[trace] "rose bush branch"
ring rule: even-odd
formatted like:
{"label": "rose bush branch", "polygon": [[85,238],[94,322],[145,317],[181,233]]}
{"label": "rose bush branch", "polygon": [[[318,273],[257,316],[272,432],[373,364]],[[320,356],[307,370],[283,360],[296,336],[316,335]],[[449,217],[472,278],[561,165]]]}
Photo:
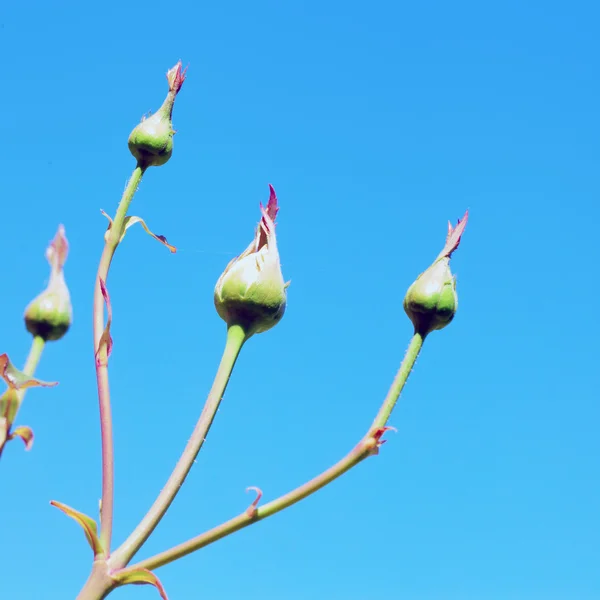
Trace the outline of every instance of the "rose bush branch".
{"label": "rose bush branch", "polygon": [[[227,335],[224,353],[212,387],[203,410],[192,435],[171,476],[151,508],[131,535],[110,557],[95,552],[96,564],[93,572],[77,600],[96,600],[116,587],[130,583],[149,583],[156,586],[162,596],[164,591],[157,577],[147,569],[123,568],[144,543],[165,514],[180,488],[204,442],[217,411],[240,351],[247,340],[255,334],[267,331],[279,322],[285,312],[288,284],[283,280],[275,233],[275,220],[278,210],[278,202],[274,189],[270,185],[270,196],[266,208],[261,207],[262,217],[255,232],[254,239],[242,254],[230,262],[216,284],[214,298],[216,309],[227,325]],[[92,542],[92,547],[103,548],[98,540]],[[73,516],[83,525],[82,516]]]}
{"label": "rose bush branch", "polygon": [[26,308],[24,316],[26,329],[33,337],[29,354],[22,372],[15,369],[10,362],[7,355],[4,361],[0,361],[0,373],[10,388],[0,398],[0,457],[7,442],[18,437],[24,441],[27,451],[33,446],[34,434],[30,427],[24,426],[12,427],[28,387],[48,385],[33,378],[35,372],[47,342],[60,340],[67,333],[72,321],[72,308],[69,291],[64,276],[64,267],[68,254],[69,246],[64,227],[60,225],[56,234],[45,252],[51,269],[49,282],[45,290],[36,297]]}
{"label": "rose bush branch", "polygon": [[184,82],[185,75],[179,63],[167,73],[169,90],[163,105],[152,117],[145,119],[132,131],[128,142],[130,150],[138,162],[125,189],[114,218],[110,220],[96,278],[93,307],[93,323],[94,349],[101,429],[102,461],[101,530],[100,537],[106,555],[110,554],[114,506],[114,461],[112,423],[108,371],[108,360],[112,345],[109,328],[104,324],[104,304],[110,307],[106,285],[109,271],[116,249],[123,238],[128,224],[127,213],[146,169],[151,166],[161,166],[169,160],[173,149],[173,131],[171,119],[175,98]]}
{"label": "rose bush branch", "polygon": [[[153,570],[172,562],[221,539],[254,523],[258,522],[291,506],[321,489],[369,457],[378,453],[378,449],[385,441],[381,437],[390,428],[384,425],[380,427],[372,426],[364,437],[345,457],[313,479],[272,501],[257,507],[262,491],[256,501],[241,514],[210,530],[170,549],[135,564],[131,568]],[[420,350],[423,339],[419,334],[415,334],[397,377],[390,390],[383,405],[390,413],[400,394]]]}
{"label": "rose bush branch", "polygon": [[270,196],[266,208],[261,207],[262,215],[253,240],[243,253],[231,261],[218,281],[215,290],[215,305],[219,314],[227,324],[227,337],[224,354],[212,387],[200,417],[177,465],[151,508],[131,535],[115,552],[110,562],[115,569],[124,567],[141,547],[161,520],[176,496],[202,447],[218,409],[238,356],[244,344],[252,335],[264,332],[273,327],[282,317],[285,311],[287,286],[282,275],[275,231],[275,220],[279,207],[274,189],[270,185]]}
{"label": "rose bush branch", "polygon": [[[78,522],[83,529],[93,553],[94,560],[91,572],[77,600],[102,600],[118,587],[131,584],[146,584],[155,586],[163,600],[167,600],[166,592],[152,570],[169,563],[250,525],[279,512],[321,489],[369,457],[378,453],[393,410],[410,374],[427,336],[451,323],[457,309],[456,281],[449,268],[450,257],[458,246],[467,221],[468,213],[454,228],[450,224],[445,246],[431,266],[409,287],[404,300],[404,308],[414,327],[414,333],[398,372],[382,405],[366,434],[345,457],[313,479],[264,505],[258,505],[263,493],[256,487],[257,497],[242,514],[177,546],[130,566],[131,561],[165,515],[185,480],[210,430],[241,350],[252,336],[269,330],[281,320],[286,309],[288,284],[283,278],[277,244],[275,220],[279,209],[277,197],[271,185],[267,207],[261,206],[261,217],[252,241],[245,251],[229,263],[216,284],[214,295],[215,308],[228,327],[222,359],[204,407],[192,434],[167,482],[146,514],[128,538],[112,553],[111,546],[114,505],[114,464],[108,363],[112,347],[111,326],[113,317],[107,279],[114,255],[129,227],[139,222],[147,232],[174,252],[163,236],[154,235],[141,218],[128,215],[130,204],[148,167],[164,165],[171,157],[173,145],[172,113],[175,99],[185,79],[180,62],[167,73],[169,89],[166,99],[155,115],[143,120],[130,134],[128,144],[137,163],[113,218],[108,217],[109,223],[95,283],[93,313],[95,362],[100,413],[102,452],[102,493],[99,530],[95,520],[64,504],[53,501],[53,505]],[[43,384],[14,369],[6,357],[4,376],[13,391],[29,385]],[[0,376],[3,363],[0,355]]]}
{"label": "rose bush branch", "polygon": [[[114,462],[111,405],[108,371],[108,361],[112,348],[111,326],[112,322],[112,310],[107,285],[108,274],[117,248],[123,239],[128,228],[139,222],[147,232],[174,252],[175,248],[169,245],[165,237],[153,234],[141,218],[127,215],[130,205],[144,174],[149,167],[164,165],[172,155],[174,130],[172,124],[172,115],[175,99],[185,80],[185,73],[180,62],[167,72],[168,93],[160,109],[151,117],[142,119],[129,136],[128,146],[136,161],[136,166],[127,184],[113,220],[103,212],[110,222],[104,237],[105,244],[100,260],[95,283],[93,307],[93,323],[94,353],[100,416],[102,455],[102,493],[100,507],[100,533],[94,520],[64,504],[52,501],[52,504],[77,521],[83,528],[94,555],[94,567],[85,588],[84,597],[104,597],[106,590],[117,583],[117,577],[105,569],[107,559],[110,555],[114,507]],[[135,583],[129,575],[127,580],[118,584]],[[105,322],[104,305],[108,314]]]}
{"label": "rose bush branch", "polygon": [[386,440],[381,439],[386,430],[393,428],[386,425],[413,368],[427,335],[432,331],[444,328],[452,321],[458,306],[455,279],[450,272],[449,263],[451,255],[458,246],[468,218],[468,211],[455,228],[450,225],[444,248],[432,265],[411,285],[405,297],[404,308],[414,326],[414,333],[404,358],[385,399],[369,430],[351,452],[327,470],[304,484],[266,504],[257,506],[262,494],[257,487],[258,497],[243,513],[208,531],[168,550],[141,561],[130,567],[132,571],[143,569],[150,571],[179,559],[250,525],[282,511],[326,486],[370,456],[378,454],[379,448]]}

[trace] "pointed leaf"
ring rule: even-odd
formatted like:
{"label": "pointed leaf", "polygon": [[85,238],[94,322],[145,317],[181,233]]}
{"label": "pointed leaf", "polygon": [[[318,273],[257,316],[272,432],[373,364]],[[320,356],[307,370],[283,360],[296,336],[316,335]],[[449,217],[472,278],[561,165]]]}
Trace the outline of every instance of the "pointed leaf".
{"label": "pointed leaf", "polygon": [[146,232],[155,239],[167,247],[172,253],[176,253],[176,248],[168,243],[166,236],[154,234],[148,227],[143,219],[139,217],[135,216],[128,216],[125,220],[125,230],[139,222]]}
{"label": "pointed leaf", "polygon": [[48,382],[33,378],[15,368],[10,361],[7,353],[0,355],[0,375],[12,390],[20,390],[38,386],[41,387],[51,387],[56,386],[59,382]]}
{"label": "pointed leaf", "polygon": [[104,554],[104,552],[100,541],[98,535],[96,522],[90,517],[64,504],[55,501],[51,501],[50,504],[56,507],[79,523],[84,530],[87,539],[94,553],[95,558],[96,558]]}
{"label": "pointed leaf", "polygon": [[[167,247],[172,253],[176,253],[176,248],[168,243],[166,236],[155,234],[151,231],[142,218],[135,216],[127,216],[124,221],[124,229],[119,242],[121,242],[125,236],[126,230],[137,223],[140,223],[147,233],[155,239]],[[105,211],[101,210],[101,213],[109,220],[109,224],[104,236],[106,241],[113,224],[113,220]]]}
{"label": "pointed leaf", "polygon": [[6,419],[9,428],[14,421],[20,405],[20,398],[19,393],[16,389],[8,388],[0,397],[0,414]]}
{"label": "pointed leaf", "polygon": [[167,594],[158,577],[150,571],[146,569],[133,567],[133,568],[120,570],[111,574],[112,578],[121,585],[134,584],[140,585],[147,584],[155,586],[163,600],[168,600]]}
{"label": "pointed leaf", "polygon": [[34,434],[31,428],[27,426],[19,426],[12,430],[9,440],[17,437],[21,438],[25,444],[26,451],[30,450],[33,444],[34,438]]}
{"label": "pointed leaf", "polygon": [[107,321],[103,332],[100,339],[98,348],[96,352],[96,358],[97,364],[100,364],[99,354],[104,346],[106,353],[106,361],[112,352],[113,342],[110,332],[110,328],[112,323],[112,308],[109,295],[104,280],[100,278],[99,281],[102,295],[106,305],[107,311]]}

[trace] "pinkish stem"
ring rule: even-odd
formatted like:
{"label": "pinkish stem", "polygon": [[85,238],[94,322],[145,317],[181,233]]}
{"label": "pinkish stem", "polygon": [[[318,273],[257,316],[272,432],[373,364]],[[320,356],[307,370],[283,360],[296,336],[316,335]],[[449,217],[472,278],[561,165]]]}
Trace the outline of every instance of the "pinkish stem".
{"label": "pinkish stem", "polygon": [[137,164],[124,192],[116,214],[105,243],[96,278],[93,306],[93,320],[94,352],[98,393],[101,431],[102,459],[102,478],[101,523],[100,539],[107,557],[110,555],[114,506],[114,462],[113,435],[110,396],[108,369],[108,347],[107,342],[102,336],[105,327],[104,320],[104,299],[101,288],[100,280],[106,281],[113,256],[120,241],[124,228],[124,224],[129,206],[138,187],[145,170],[143,166]]}

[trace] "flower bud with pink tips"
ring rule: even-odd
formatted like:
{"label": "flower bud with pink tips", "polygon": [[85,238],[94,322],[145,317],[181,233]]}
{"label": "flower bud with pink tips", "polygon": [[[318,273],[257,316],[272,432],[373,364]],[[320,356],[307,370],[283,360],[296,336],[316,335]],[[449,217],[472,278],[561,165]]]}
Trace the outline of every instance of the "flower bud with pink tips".
{"label": "flower bud with pink tips", "polygon": [[167,78],[169,86],[169,91],[163,104],[157,112],[148,118],[143,118],[141,123],[134,128],[129,137],[128,144],[131,152],[141,167],[160,166],[166,163],[170,159],[173,149],[173,136],[175,132],[172,123],[172,115],[175,99],[183,84],[187,68],[182,71],[182,64],[180,60],[174,67],[167,72]]}
{"label": "flower bud with pink tips", "polygon": [[242,254],[230,262],[216,284],[214,295],[215,306],[218,313],[228,326],[237,325],[243,328],[247,337],[269,330],[278,323],[285,312],[288,286],[282,274],[275,231],[275,219],[279,208],[274,188],[270,186],[270,197],[266,208],[260,205],[262,217],[255,234],[254,240]]}
{"label": "flower bud with pink tips", "polygon": [[452,274],[449,266],[451,255],[458,247],[468,219],[468,210],[455,227],[448,223],[448,232],[445,246],[431,266],[417,278],[415,282],[409,287],[404,300],[404,308],[415,328],[415,332],[419,333],[424,337],[432,331],[444,328],[453,320],[458,307],[458,297],[456,291],[456,279]]}
{"label": "flower bud with pink tips", "polygon": [[40,294],[27,306],[24,316],[27,330],[34,336],[38,336],[47,341],[56,341],[63,337],[70,327],[72,320],[72,308],[70,294],[64,276],[64,266],[68,254],[69,246],[64,227],[60,225],[56,234],[46,252],[46,257],[51,267],[50,281],[45,291]]}

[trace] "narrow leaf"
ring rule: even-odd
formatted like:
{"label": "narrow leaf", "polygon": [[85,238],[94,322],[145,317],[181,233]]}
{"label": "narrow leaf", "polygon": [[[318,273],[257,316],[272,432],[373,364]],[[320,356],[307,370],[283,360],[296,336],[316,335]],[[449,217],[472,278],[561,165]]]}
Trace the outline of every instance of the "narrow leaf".
{"label": "narrow leaf", "polygon": [[8,428],[13,423],[20,405],[20,398],[19,393],[16,389],[8,388],[0,397],[0,415],[5,418],[8,424]]}
{"label": "narrow leaf", "polygon": [[168,600],[167,594],[158,577],[150,571],[146,569],[133,567],[133,568],[117,571],[111,574],[112,578],[121,585],[133,584],[138,585],[142,585],[147,584],[152,585],[157,588],[162,600]]}
{"label": "narrow leaf", "polygon": [[104,552],[100,541],[98,535],[96,522],[90,517],[64,504],[55,501],[51,501],[50,504],[56,507],[79,523],[84,530],[87,539],[94,553],[95,558],[103,556]]}
{"label": "narrow leaf", "polygon": [[[124,221],[124,228],[119,243],[122,241],[125,236],[126,232],[129,228],[137,223],[140,223],[147,233],[162,244],[166,246],[172,253],[176,253],[176,248],[168,243],[167,238],[162,235],[155,234],[151,231],[142,218],[135,216],[127,216]],[[108,219],[109,223],[107,230],[105,233],[105,241],[108,240],[108,236],[113,224],[113,220],[105,211],[101,210],[101,213]]]}
{"label": "narrow leaf", "polygon": [[100,278],[99,281],[102,295],[106,305],[107,311],[107,321],[103,332],[100,339],[98,348],[96,352],[96,360],[98,365],[100,360],[99,355],[103,347],[106,349],[106,361],[112,352],[113,342],[110,332],[110,328],[112,323],[112,308],[109,295],[104,280]]}
{"label": "narrow leaf", "polygon": [[143,219],[139,217],[135,216],[128,216],[125,220],[125,231],[130,227],[135,224],[139,222],[146,232],[155,239],[167,247],[172,253],[176,253],[176,248],[168,243],[166,236],[154,234],[148,227]]}
{"label": "narrow leaf", "polygon": [[51,387],[56,386],[59,382],[47,382],[31,377],[15,368],[10,361],[7,353],[0,355],[0,375],[12,390],[20,390],[35,387]]}
{"label": "narrow leaf", "polygon": [[13,429],[9,439],[13,439],[17,437],[21,438],[25,444],[26,451],[30,450],[33,444],[34,438],[34,434],[31,428],[27,426],[19,426]]}

